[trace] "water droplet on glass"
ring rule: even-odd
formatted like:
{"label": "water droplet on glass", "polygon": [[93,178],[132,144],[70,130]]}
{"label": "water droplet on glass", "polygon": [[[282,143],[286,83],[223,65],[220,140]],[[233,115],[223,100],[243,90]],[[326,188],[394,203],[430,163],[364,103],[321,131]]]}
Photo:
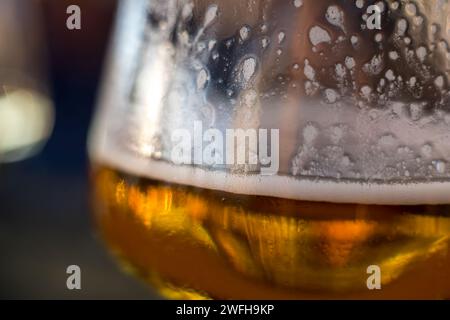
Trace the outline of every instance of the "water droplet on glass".
{"label": "water droplet on glass", "polygon": [[240,30],[239,34],[242,41],[246,41],[248,38],[250,33],[250,29],[251,30],[249,26],[243,26]]}
{"label": "water droplet on glass", "polygon": [[389,53],[389,57],[390,59],[395,61],[396,60],[400,57],[399,56],[397,52],[395,51],[390,51]]}
{"label": "water droplet on glass", "polygon": [[200,70],[197,76],[197,89],[200,90],[204,89],[206,86],[209,79],[209,75],[207,71],[205,69],[201,69],[203,70]]}
{"label": "water droplet on glass", "polygon": [[253,76],[255,74],[257,63],[256,64],[256,59],[252,57],[248,57],[250,58],[245,59],[242,65],[242,74],[244,82],[247,83]]}
{"label": "water droplet on glass", "polygon": [[434,84],[440,89],[442,89],[444,85],[444,80],[443,76],[439,76],[434,80]]}
{"label": "water droplet on glass", "polygon": [[421,151],[422,155],[426,158],[428,158],[432,157],[432,152],[433,150],[431,145],[430,144],[426,144],[422,146]]}
{"label": "water droplet on glass", "polygon": [[281,44],[284,40],[286,36],[285,32],[279,32],[278,37],[278,43]]}
{"label": "water droplet on glass", "polygon": [[441,174],[444,174],[446,171],[446,164],[445,162],[440,160],[436,160],[435,162],[434,160],[434,165],[437,172]]}
{"label": "water droplet on glass", "polygon": [[401,36],[403,36],[407,30],[408,24],[406,20],[407,19],[400,19],[397,23],[397,33]]}
{"label": "water droplet on glass", "polygon": [[339,95],[335,90],[331,89],[326,89],[325,92],[325,96],[327,103],[333,104],[334,103],[338,100],[339,96]]}
{"label": "water droplet on glass", "polygon": [[210,26],[214,21],[216,18],[218,14],[218,6],[214,4],[208,7],[205,17],[204,24],[204,28],[206,28]]}
{"label": "water droplet on glass", "polygon": [[327,8],[326,14],[326,18],[329,23],[344,30],[344,15],[342,11],[338,6],[332,5]]}
{"label": "water droplet on glass", "polygon": [[305,58],[304,74],[309,80],[313,81],[315,78],[315,71],[310,65],[308,60],[306,59]]}
{"label": "water droplet on glass", "polygon": [[345,59],[345,64],[347,68],[351,70],[352,69],[355,67],[355,61],[353,57],[347,56]]}
{"label": "water droplet on glass", "polygon": [[303,1],[301,0],[294,0],[293,3],[296,8],[300,8],[303,4]]}
{"label": "water droplet on glass", "polygon": [[415,5],[416,4],[411,3],[407,3],[405,7],[405,11],[407,14],[412,16],[416,15],[417,11],[417,9]]}
{"label": "water droplet on glass", "polygon": [[420,61],[423,62],[425,60],[427,53],[427,49],[423,46],[420,47],[416,49],[416,54]]}
{"label": "water droplet on glass", "polygon": [[310,29],[309,34],[309,38],[314,47],[315,46],[321,43],[326,42],[330,42],[331,38],[328,32],[322,28],[318,26],[314,26]]}
{"label": "water droplet on glass", "polygon": [[356,0],[355,4],[357,8],[362,9],[364,5],[364,0]]}
{"label": "water droplet on glass", "polygon": [[307,124],[303,130],[303,136],[304,142],[306,145],[310,145],[314,143],[314,142],[317,138],[319,134],[319,130],[312,124]]}
{"label": "water droplet on glass", "polygon": [[208,50],[211,51],[215,46],[217,42],[216,40],[210,40],[208,44]]}

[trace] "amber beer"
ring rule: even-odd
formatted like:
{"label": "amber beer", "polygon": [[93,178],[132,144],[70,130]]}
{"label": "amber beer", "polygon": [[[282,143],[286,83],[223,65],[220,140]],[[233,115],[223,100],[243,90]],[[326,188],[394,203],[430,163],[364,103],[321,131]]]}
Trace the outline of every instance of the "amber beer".
{"label": "amber beer", "polygon": [[[374,299],[450,299],[450,206],[409,206],[345,204],[298,201],[280,198],[235,194],[152,180],[100,165],[93,168],[96,200],[96,220],[105,240],[119,258],[124,268],[148,282],[164,297],[176,299],[343,299],[349,298]],[[368,290],[367,280],[370,276],[366,269],[373,264],[381,268],[381,289]]]}

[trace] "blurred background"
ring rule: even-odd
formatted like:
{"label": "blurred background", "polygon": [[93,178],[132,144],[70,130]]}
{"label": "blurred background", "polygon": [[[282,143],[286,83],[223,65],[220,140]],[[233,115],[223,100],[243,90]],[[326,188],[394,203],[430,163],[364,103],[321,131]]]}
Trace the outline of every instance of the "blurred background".
{"label": "blurred background", "polygon": [[[121,272],[97,236],[90,214],[89,193],[89,170],[86,148],[87,133],[97,97],[104,59],[116,12],[117,0],[0,0],[0,56],[0,149],[0,299],[146,299],[156,297],[146,286]],[[68,290],[66,286],[66,267],[73,264],[80,265],[82,274],[82,290]],[[66,28],[67,7],[75,4],[81,8],[81,30],[70,30]],[[15,70],[20,70],[19,75],[13,74]],[[26,106],[19,110],[15,105]]]}

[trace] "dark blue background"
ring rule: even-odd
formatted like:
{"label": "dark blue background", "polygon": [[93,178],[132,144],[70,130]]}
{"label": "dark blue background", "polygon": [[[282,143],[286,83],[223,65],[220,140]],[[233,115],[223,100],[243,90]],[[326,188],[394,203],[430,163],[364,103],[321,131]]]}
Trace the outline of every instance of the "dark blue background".
{"label": "dark blue background", "polygon": [[[56,119],[54,131],[44,150],[38,155],[26,161],[0,166],[0,299],[61,299],[120,298],[151,298],[152,294],[146,286],[121,272],[95,233],[90,213],[88,174],[89,170],[86,148],[87,133],[94,108],[106,49],[116,7],[115,0],[80,0],[76,1],[48,0],[43,2],[49,53],[50,83],[56,110]],[[70,31],[65,28],[66,9],[69,4],[78,4],[82,10],[82,31]],[[82,291],[69,291],[66,287],[66,267],[72,264],[80,265],[82,272]]]}

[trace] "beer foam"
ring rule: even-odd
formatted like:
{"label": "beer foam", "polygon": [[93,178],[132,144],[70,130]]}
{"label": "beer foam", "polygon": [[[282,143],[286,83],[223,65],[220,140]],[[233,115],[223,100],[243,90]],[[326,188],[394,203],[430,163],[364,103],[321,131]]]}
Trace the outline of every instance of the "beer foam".
{"label": "beer foam", "polygon": [[93,163],[105,165],[124,172],[149,179],[165,181],[171,183],[240,194],[265,196],[307,201],[388,205],[402,205],[441,204],[450,203],[450,181],[415,182],[403,183],[371,183],[359,181],[336,181],[321,179],[311,179],[278,175],[271,176],[253,175],[240,175],[222,171],[212,171],[197,167],[185,166],[177,166],[164,161],[159,161],[146,158],[140,158],[130,153],[114,150],[114,148],[103,148],[90,148],[90,156]]}

